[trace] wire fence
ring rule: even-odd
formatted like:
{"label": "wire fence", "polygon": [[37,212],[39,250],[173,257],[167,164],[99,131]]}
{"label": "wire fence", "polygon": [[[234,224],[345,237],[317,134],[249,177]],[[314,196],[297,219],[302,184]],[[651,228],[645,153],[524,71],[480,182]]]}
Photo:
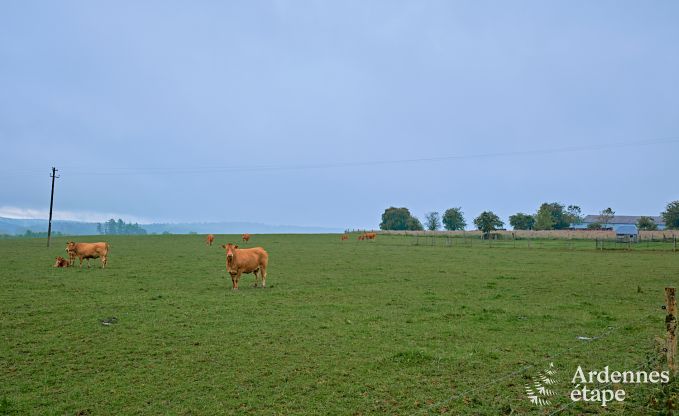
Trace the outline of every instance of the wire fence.
{"label": "wire fence", "polygon": [[[496,248],[584,250],[659,251],[679,252],[677,241],[679,237],[679,232],[674,230],[663,234],[651,233],[646,235],[642,234],[635,238],[628,236],[619,236],[606,232],[595,234],[579,235],[575,233],[570,235],[538,234],[508,232],[484,234],[480,232],[400,232],[380,231],[374,241],[368,242],[389,245],[399,245],[441,247],[465,247],[469,248],[478,247]],[[350,240],[360,241],[364,231],[353,230],[347,232]]]}

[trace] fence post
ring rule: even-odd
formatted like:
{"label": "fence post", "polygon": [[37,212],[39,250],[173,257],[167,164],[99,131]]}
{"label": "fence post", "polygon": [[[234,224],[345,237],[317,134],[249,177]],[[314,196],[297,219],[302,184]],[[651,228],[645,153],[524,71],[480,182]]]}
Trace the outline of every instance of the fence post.
{"label": "fence post", "polygon": [[676,297],[676,288],[672,287],[666,287],[665,292],[666,310],[667,314],[665,319],[667,334],[666,346],[668,366],[673,376],[677,373],[676,360],[676,351],[677,347],[676,332],[677,323],[676,314],[677,310]]}
{"label": "fence post", "polygon": [[674,234],[673,250],[675,252],[676,252],[677,240],[676,234],[675,236]]}

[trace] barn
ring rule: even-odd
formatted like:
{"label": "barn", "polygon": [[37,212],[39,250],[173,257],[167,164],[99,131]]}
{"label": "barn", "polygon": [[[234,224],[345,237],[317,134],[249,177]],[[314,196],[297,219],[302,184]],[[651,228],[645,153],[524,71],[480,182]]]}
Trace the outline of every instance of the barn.
{"label": "barn", "polygon": [[632,241],[636,242],[638,237],[638,229],[636,225],[628,224],[623,225],[619,225],[614,228],[616,235],[616,240],[627,241]]}

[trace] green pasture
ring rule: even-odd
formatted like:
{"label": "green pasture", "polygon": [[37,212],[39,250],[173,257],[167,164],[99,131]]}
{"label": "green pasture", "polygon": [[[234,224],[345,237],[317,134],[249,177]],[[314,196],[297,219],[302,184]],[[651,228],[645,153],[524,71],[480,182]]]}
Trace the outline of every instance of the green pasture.
{"label": "green pasture", "polygon": [[[338,235],[254,235],[248,246],[263,246],[270,256],[266,289],[254,289],[252,275],[243,275],[239,292],[231,291],[221,244],[238,241],[236,236],[217,235],[215,245],[208,248],[200,235],[79,237],[77,241],[108,241],[111,246],[108,268],[101,270],[97,259],[90,268],[54,269],[54,256],[63,255],[66,238],[56,238],[48,250],[43,239],[0,240],[0,414],[68,415],[363,414],[547,414],[561,410],[560,414],[663,414],[673,396],[672,388],[625,386],[628,399],[605,407],[571,402],[567,397],[574,368],[631,370],[660,368],[665,364],[655,338],[664,334],[663,288],[679,281],[679,254],[668,250],[594,250],[594,242],[532,246],[481,242],[428,244],[400,236],[380,236],[374,241],[340,240]],[[537,407],[526,399],[525,385],[552,362],[562,385],[549,405]]]}

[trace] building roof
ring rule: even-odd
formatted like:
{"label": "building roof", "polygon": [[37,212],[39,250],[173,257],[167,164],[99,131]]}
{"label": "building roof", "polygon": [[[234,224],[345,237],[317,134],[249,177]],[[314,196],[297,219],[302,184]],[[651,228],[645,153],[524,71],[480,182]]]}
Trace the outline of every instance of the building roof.
{"label": "building roof", "polygon": [[[609,220],[607,224],[631,224],[635,225],[638,221],[641,216],[632,216],[616,215]],[[601,222],[600,215],[588,215],[583,218],[583,223],[587,224]],[[649,216],[655,223],[657,225],[665,225],[665,222],[661,216]]]}

